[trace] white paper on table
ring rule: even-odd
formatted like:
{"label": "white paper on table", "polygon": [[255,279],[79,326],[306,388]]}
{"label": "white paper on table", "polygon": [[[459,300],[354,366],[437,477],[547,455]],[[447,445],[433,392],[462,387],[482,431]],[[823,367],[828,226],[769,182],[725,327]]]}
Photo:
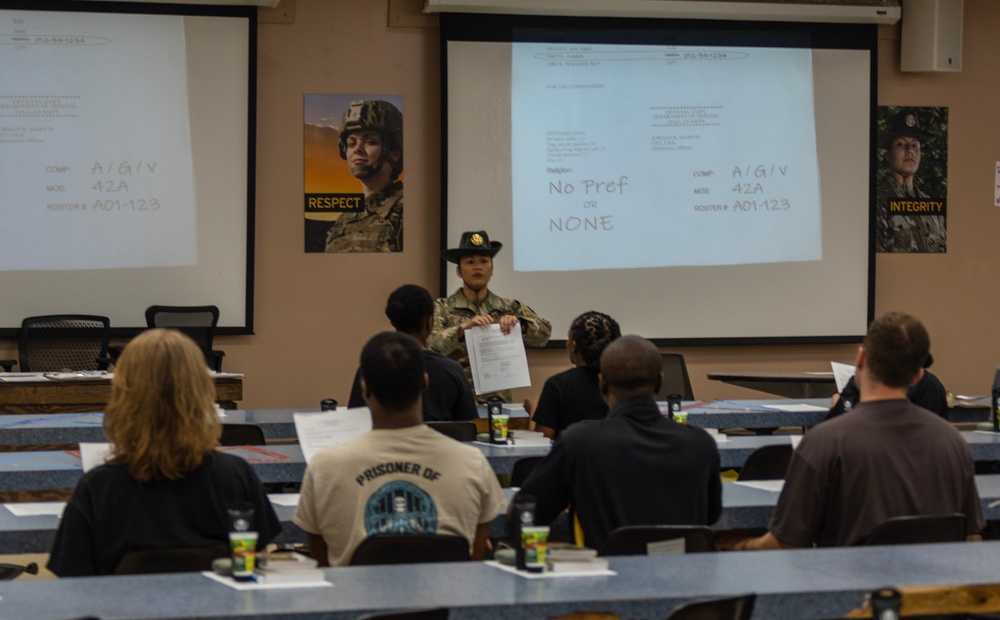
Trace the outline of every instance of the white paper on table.
{"label": "white paper on table", "polygon": [[111,451],[111,443],[82,443],[78,444],[82,463],[83,471],[85,473],[98,466],[104,464]]}
{"label": "white paper on table", "polygon": [[44,377],[44,373],[38,372],[30,372],[28,373],[4,373],[0,374],[0,381],[5,382],[34,382],[42,380],[48,380]]}
{"label": "white paper on table", "polygon": [[371,413],[367,407],[361,407],[331,412],[310,413],[298,412],[293,414],[297,436],[307,464],[314,455],[326,447],[345,443],[368,432],[372,429]]}
{"label": "white paper on table", "polygon": [[526,571],[519,570],[514,566],[502,564],[494,560],[481,562],[486,566],[490,566],[526,579],[555,579],[567,577],[575,578],[584,577],[617,576],[616,572],[610,569],[598,571],[564,572],[559,572],[545,571],[541,573],[530,573]]}
{"label": "white paper on table", "polygon": [[242,591],[276,589],[291,589],[325,587],[333,587],[333,583],[326,581],[294,582],[266,583],[259,583],[251,581],[247,582],[240,582],[236,581],[230,576],[226,576],[218,575],[210,571],[202,571],[202,575],[216,582],[236,590]]}
{"label": "white paper on table", "polygon": [[831,361],[831,367],[833,371],[835,381],[838,393],[843,391],[851,377],[853,377],[855,373],[855,368],[853,365],[840,363]]}
{"label": "white paper on table", "polygon": [[268,494],[269,501],[273,504],[291,507],[295,507],[299,504],[300,497],[300,493],[274,493],[272,494]]}
{"label": "white paper on table", "polygon": [[739,481],[732,483],[734,484],[741,485],[746,487],[759,489],[772,492],[780,492],[783,488],[785,480],[759,480],[757,481]]}
{"label": "white paper on table", "polygon": [[469,329],[465,333],[469,359],[476,394],[482,394],[519,387],[530,386],[530,379],[520,323],[515,323],[509,334],[503,335],[498,322],[488,326]]}
{"label": "white paper on table", "polygon": [[765,406],[769,409],[774,409],[787,412],[823,412],[828,411],[828,408],[819,406],[802,403],[776,404],[769,403]]}
{"label": "white paper on table", "polygon": [[52,516],[61,517],[66,506],[66,502],[25,502],[17,503],[5,504],[5,507],[14,515],[19,517],[32,516]]}
{"label": "white paper on table", "polygon": [[681,555],[686,553],[686,542],[684,538],[677,538],[647,543],[647,555]]}
{"label": "white paper on table", "polygon": [[790,436],[791,440],[791,444],[794,451],[798,446],[801,441],[803,436],[801,435],[792,435]]}

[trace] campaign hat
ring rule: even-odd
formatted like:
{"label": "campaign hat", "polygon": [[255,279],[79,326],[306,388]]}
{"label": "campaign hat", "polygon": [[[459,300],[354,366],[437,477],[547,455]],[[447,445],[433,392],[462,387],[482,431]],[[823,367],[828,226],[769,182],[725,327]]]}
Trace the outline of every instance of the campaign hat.
{"label": "campaign hat", "polygon": [[920,118],[915,108],[902,108],[893,117],[889,127],[885,134],[881,137],[880,144],[880,148],[887,148],[893,137],[902,136],[916,139],[923,143],[933,138],[933,135],[924,130],[920,123]]}
{"label": "campaign hat", "polygon": [[463,256],[472,255],[494,257],[502,247],[502,243],[490,240],[488,235],[484,230],[463,232],[458,247],[445,250],[441,255],[443,259],[449,262],[458,263]]}

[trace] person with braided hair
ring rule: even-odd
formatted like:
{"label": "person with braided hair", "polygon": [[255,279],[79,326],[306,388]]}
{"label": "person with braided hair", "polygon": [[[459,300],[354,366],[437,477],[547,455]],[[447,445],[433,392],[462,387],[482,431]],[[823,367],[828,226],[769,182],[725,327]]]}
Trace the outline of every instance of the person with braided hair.
{"label": "person with braided hair", "polygon": [[[476,404],[462,366],[458,363],[426,347],[433,324],[435,303],[429,292],[421,286],[409,284],[398,288],[389,296],[385,312],[395,330],[410,335],[423,346],[423,358],[425,371],[428,377],[428,387],[422,394],[423,421],[473,420],[478,417]],[[360,407],[366,404],[362,395],[360,369],[355,375],[348,407]]]}
{"label": "person with braided hair", "polygon": [[549,378],[545,383],[538,399],[525,399],[524,408],[531,416],[536,430],[540,431],[547,437],[554,437],[572,424],[583,420],[604,418],[608,411],[608,406],[600,392],[598,382],[601,354],[610,343],[621,336],[620,327],[614,319],[606,314],[589,310],[577,317],[570,326],[566,345],[573,368]]}

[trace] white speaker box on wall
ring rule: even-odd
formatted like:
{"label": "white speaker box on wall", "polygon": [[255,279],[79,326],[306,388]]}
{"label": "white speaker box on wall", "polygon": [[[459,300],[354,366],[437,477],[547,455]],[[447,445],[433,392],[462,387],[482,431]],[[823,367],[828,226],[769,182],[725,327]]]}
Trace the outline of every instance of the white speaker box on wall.
{"label": "white speaker box on wall", "polygon": [[904,0],[902,7],[901,53],[901,71],[908,72],[960,71],[961,67],[964,0]]}

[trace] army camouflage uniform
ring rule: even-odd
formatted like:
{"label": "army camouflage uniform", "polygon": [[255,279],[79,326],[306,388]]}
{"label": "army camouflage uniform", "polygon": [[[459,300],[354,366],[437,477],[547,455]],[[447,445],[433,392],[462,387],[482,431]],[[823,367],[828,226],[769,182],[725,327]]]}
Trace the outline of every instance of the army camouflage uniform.
{"label": "army camouflage uniform", "polygon": [[[478,304],[467,301],[461,289],[449,297],[436,300],[433,329],[428,339],[428,347],[460,363],[465,370],[469,384],[473,385],[467,350],[464,338],[459,339],[458,327],[478,315],[487,314],[496,320],[505,315],[513,315],[519,318],[524,342],[529,346],[542,347],[547,343],[551,334],[551,324],[519,301],[501,298],[490,291],[485,299]],[[496,396],[508,403],[512,402],[512,395],[509,389],[500,392],[476,395],[477,402],[484,402],[489,396]]]}
{"label": "army camouflage uniform", "polygon": [[912,194],[908,193],[905,187],[890,177],[878,189],[878,251],[897,253],[940,253],[946,251],[946,230],[943,215],[889,215],[886,199],[893,198],[931,198],[914,184]]}
{"label": "army camouflage uniform", "polygon": [[395,183],[365,198],[365,210],[360,213],[346,213],[336,220],[327,232],[326,252],[401,252],[403,248],[402,224],[403,210],[403,189],[401,183]]}

